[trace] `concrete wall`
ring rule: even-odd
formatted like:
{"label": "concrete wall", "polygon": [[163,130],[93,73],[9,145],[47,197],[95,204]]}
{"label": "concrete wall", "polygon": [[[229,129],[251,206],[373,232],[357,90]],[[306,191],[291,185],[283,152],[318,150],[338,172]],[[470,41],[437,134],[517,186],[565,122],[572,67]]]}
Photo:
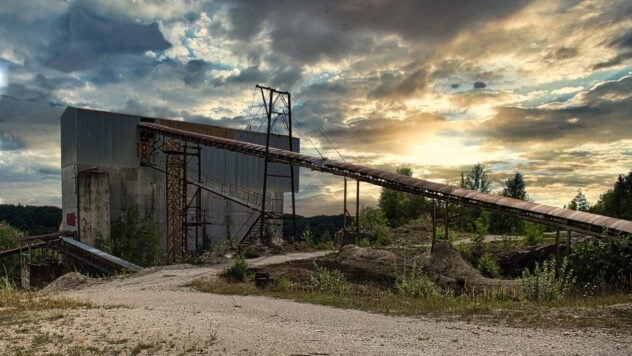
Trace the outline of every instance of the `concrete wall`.
{"label": "concrete wall", "polygon": [[87,170],[79,173],[78,177],[79,211],[80,220],[79,225],[81,240],[89,244],[94,245],[98,239],[108,239],[110,236],[110,200],[109,177],[107,172],[95,170]]}

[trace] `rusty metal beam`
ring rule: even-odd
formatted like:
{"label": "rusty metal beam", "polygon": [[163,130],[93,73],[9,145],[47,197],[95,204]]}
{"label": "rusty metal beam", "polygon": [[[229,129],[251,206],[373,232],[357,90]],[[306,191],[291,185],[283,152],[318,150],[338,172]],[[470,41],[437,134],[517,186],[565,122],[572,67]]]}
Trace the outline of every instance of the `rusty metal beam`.
{"label": "rusty metal beam", "polygon": [[277,148],[269,148],[268,153],[265,146],[177,129],[154,123],[142,122],[139,127],[165,136],[182,139],[200,144],[262,158],[267,157],[272,162],[292,165],[355,179],[395,190],[421,195],[439,200],[494,212],[542,224],[574,231],[594,236],[626,234],[632,234],[632,221],[623,220],[589,213],[554,207],[470,190],[410,177],[382,170],[320,158],[313,157]]}

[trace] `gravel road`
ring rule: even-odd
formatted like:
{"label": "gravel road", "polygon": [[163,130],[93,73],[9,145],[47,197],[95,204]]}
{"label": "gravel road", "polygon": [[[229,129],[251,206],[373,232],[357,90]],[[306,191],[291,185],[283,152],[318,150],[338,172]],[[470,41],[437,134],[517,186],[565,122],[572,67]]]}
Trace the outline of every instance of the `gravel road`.
{"label": "gravel road", "polygon": [[[136,275],[92,285],[79,290],[63,292],[65,296],[98,304],[101,308],[73,311],[73,319],[63,325],[64,333],[80,345],[101,345],[122,342],[147,343],[154,346],[142,352],[148,354],[170,354],[185,353],[263,355],[418,355],[422,354],[479,355],[501,354],[522,355],[580,354],[584,355],[632,355],[632,341],[629,334],[613,334],[598,330],[542,330],[484,326],[473,323],[436,321],[428,318],[386,316],[353,310],[347,310],[262,297],[225,296],[194,291],[184,285],[195,279],[220,273],[226,266],[201,267],[179,266],[169,267],[145,271]],[[319,256],[324,253],[299,253],[261,258],[250,261],[250,265],[264,265]],[[51,322],[50,328],[63,327]]]}

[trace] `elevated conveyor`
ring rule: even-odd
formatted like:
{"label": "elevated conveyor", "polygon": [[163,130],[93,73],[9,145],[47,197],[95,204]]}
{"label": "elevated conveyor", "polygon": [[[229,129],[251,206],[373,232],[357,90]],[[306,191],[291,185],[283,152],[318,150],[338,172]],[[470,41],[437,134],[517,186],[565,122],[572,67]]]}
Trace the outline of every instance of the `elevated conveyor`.
{"label": "elevated conveyor", "polygon": [[[417,194],[451,203],[489,211],[568,230],[595,236],[627,234],[632,234],[632,221],[619,219],[540,204],[489,194],[406,176],[378,169],[321,158],[312,157],[298,153],[271,147],[267,155],[267,159],[271,162],[294,165],[312,170],[346,177],[400,191]],[[262,158],[266,157],[266,146],[173,128],[155,123],[143,122],[138,124],[140,129],[152,133],[199,144]]]}

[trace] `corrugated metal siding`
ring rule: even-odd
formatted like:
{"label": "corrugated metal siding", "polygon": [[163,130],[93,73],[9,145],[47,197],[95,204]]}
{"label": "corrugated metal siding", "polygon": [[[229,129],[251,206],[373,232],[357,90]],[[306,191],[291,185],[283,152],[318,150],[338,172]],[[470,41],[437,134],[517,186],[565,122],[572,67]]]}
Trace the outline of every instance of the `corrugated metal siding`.
{"label": "corrugated metal siding", "polygon": [[77,157],[76,140],[76,119],[77,109],[70,107],[65,110],[60,119],[61,129],[61,166],[62,168],[71,166],[76,163]]}

